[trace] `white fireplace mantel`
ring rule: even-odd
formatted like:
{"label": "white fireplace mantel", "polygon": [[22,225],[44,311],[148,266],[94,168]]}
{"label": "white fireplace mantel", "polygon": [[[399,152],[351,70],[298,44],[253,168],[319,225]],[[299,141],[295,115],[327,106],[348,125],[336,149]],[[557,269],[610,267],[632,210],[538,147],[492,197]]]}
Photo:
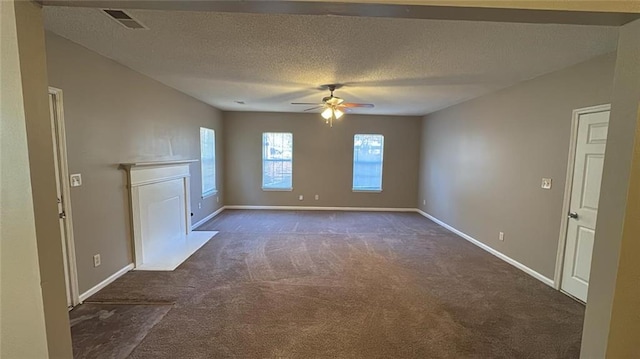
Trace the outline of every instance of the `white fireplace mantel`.
{"label": "white fireplace mantel", "polygon": [[197,162],[200,160],[194,159],[188,160],[179,160],[157,161],[144,161],[138,162],[122,163],[119,165],[123,168],[139,167],[154,166],[166,166],[184,164],[188,164]]}
{"label": "white fireplace mantel", "polygon": [[217,233],[205,231],[191,232],[190,197],[190,176],[189,165],[198,160],[182,160],[178,161],[122,163],[120,167],[127,171],[132,225],[132,234],[134,245],[134,262],[136,270],[173,270]]}

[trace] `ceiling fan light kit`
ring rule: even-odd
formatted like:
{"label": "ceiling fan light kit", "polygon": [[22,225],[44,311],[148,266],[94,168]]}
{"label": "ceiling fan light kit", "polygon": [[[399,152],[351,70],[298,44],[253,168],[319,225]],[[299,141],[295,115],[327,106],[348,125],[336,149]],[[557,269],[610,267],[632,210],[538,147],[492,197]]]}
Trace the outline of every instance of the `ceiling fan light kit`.
{"label": "ceiling fan light kit", "polygon": [[344,102],[344,99],[334,96],[333,93],[337,85],[329,85],[327,86],[330,91],[330,96],[324,97],[321,104],[311,103],[291,103],[294,105],[310,105],[314,106],[303,111],[310,111],[318,109],[322,109],[321,116],[326,120],[324,121],[332,127],[333,121],[335,119],[339,119],[345,114],[345,109],[361,107],[362,108],[373,108],[374,104],[352,103],[348,103]]}
{"label": "ceiling fan light kit", "polygon": [[328,107],[321,113],[321,115],[325,120],[329,120],[332,116],[333,115],[333,111],[332,108]]}
{"label": "ceiling fan light kit", "polygon": [[325,123],[329,124],[331,128],[332,126],[333,119],[337,119],[341,118],[344,114],[344,112],[339,109],[335,106],[328,106],[321,114],[321,116],[325,119]]}

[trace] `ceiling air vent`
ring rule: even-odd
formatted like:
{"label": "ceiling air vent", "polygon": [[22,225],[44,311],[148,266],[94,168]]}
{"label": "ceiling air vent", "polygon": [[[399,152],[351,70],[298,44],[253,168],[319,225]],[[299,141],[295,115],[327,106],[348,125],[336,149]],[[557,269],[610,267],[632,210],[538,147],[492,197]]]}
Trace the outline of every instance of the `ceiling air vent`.
{"label": "ceiling air vent", "polygon": [[108,9],[101,10],[108,16],[123,26],[129,29],[149,29],[138,21],[122,10]]}

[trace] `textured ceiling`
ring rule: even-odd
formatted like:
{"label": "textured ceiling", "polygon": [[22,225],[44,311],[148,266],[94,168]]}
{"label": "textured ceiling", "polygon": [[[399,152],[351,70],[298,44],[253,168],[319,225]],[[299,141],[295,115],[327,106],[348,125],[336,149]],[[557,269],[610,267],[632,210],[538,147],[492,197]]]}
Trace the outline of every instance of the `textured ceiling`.
{"label": "textured ceiling", "polygon": [[[319,102],[329,91],[319,90],[322,84],[339,83],[345,85],[335,93],[347,101],[375,103],[374,109],[355,109],[354,113],[422,115],[615,50],[618,28],[592,26],[479,22],[327,16],[129,10],[132,15],[151,30],[129,30],[116,23],[97,9],[57,7],[45,7],[45,25],[47,29],[166,84],[223,110],[301,112],[305,106],[292,106],[289,102]],[[234,101],[245,101],[243,106]]]}

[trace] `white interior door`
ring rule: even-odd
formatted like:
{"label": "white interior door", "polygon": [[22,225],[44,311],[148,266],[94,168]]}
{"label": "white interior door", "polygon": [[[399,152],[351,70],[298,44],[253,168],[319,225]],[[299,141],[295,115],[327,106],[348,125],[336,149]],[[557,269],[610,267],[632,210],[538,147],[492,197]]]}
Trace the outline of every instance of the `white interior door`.
{"label": "white interior door", "polygon": [[71,308],[79,303],[79,298],[77,288],[77,276],[75,262],[75,251],[73,247],[73,236],[70,207],[68,202],[69,198],[69,191],[67,177],[66,149],[64,131],[64,123],[61,115],[62,111],[61,106],[62,106],[61,91],[50,88],[49,98],[51,125],[54,150],[54,162],[57,196],[57,202],[59,217],[59,226],[61,234],[67,302],[67,307]]}
{"label": "white interior door", "polygon": [[71,291],[71,286],[69,278],[69,258],[66,246],[66,237],[65,224],[66,214],[64,210],[62,188],[60,178],[60,173],[59,148],[56,133],[56,122],[55,99],[54,94],[49,94],[50,115],[52,120],[52,127],[53,131],[52,135],[54,147],[54,157],[56,180],[57,202],[59,217],[59,226],[61,234],[64,266],[67,301],[67,307],[72,307],[73,303]]}
{"label": "white interior door", "polygon": [[594,238],[606,144],[609,118],[609,110],[596,112],[579,114],[573,173],[573,181],[571,189],[570,209],[567,230],[563,273],[561,289],[571,295],[585,302],[587,298]]}

